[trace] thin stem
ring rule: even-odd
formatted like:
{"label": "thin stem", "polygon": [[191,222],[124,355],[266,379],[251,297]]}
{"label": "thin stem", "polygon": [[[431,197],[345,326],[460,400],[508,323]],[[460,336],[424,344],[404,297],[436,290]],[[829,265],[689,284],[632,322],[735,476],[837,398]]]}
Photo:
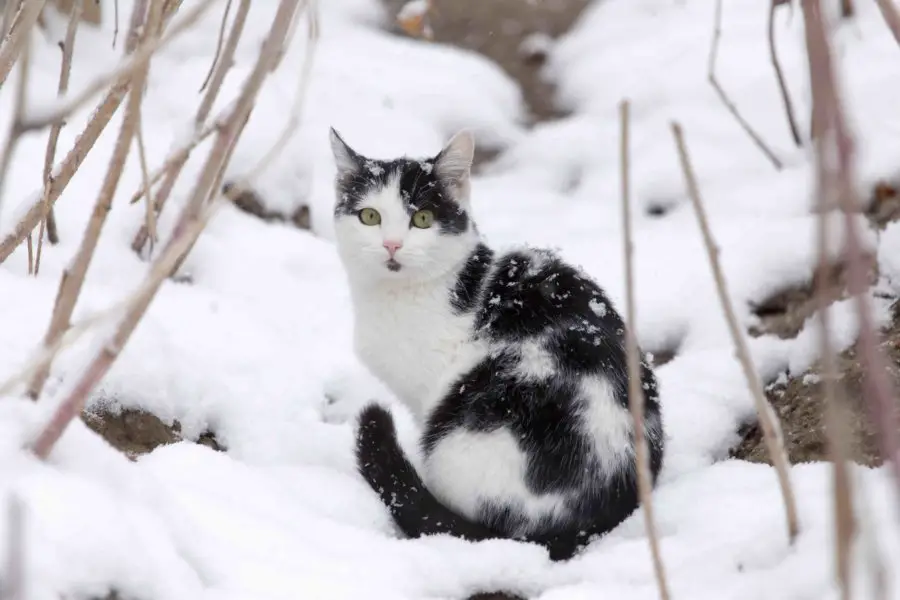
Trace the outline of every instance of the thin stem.
{"label": "thin stem", "polygon": [[626,319],[626,344],[629,387],[629,405],[634,426],[634,438],[638,479],[638,489],[645,522],[657,586],[661,600],[668,600],[670,596],[660,549],[652,501],[652,479],[650,474],[649,453],[645,430],[645,400],[642,388],[641,366],[636,330],[636,313],[634,293],[632,222],[630,205],[629,122],[629,101],[623,100],[620,104],[621,142],[620,152],[621,162],[621,189],[623,222],[627,312]]}
{"label": "thin stem", "polygon": [[791,484],[787,458],[780,424],[772,408],[766,399],[742,331],[739,325],[727,291],[724,275],[718,260],[718,250],[710,230],[694,173],[689,157],[681,126],[677,123],[671,123],[681,165],[706,249],[721,307],[725,316],[746,381],[755,405],[766,446],[775,468],[783,500],[790,544],[793,544],[799,531],[795,495]]}

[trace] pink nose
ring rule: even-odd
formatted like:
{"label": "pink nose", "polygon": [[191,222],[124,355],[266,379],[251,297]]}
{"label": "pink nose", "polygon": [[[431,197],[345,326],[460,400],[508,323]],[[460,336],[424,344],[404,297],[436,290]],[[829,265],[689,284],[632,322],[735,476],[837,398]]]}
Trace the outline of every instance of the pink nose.
{"label": "pink nose", "polygon": [[388,252],[390,257],[393,258],[395,254],[402,246],[402,242],[398,241],[384,241],[383,246]]}

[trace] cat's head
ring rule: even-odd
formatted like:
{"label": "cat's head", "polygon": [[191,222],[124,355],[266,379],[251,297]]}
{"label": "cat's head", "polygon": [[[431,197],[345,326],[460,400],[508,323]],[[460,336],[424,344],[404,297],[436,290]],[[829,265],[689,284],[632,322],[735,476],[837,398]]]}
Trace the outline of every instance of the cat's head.
{"label": "cat's head", "polygon": [[470,171],[474,152],[474,138],[468,131],[459,132],[434,156],[420,159],[404,158],[389,160],[367,158],[354,150],[331,128],[331,143],[337,169],[336,181],[335,232],[339,253],[351,276],[369,279],[408,280],[427,280],[445,274],[466,258],[477,241],[477,232],[469,214]]}

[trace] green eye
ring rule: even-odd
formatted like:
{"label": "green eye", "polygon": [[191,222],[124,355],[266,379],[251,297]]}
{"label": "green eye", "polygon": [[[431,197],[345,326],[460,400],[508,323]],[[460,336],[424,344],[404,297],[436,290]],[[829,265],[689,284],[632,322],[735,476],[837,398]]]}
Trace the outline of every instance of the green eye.
{"label": "green eye", "polygon": [[413,225],[418,228],[425,229],[431,227],[434,221],[434,215],[432,211],[428,210],[420,210],[415,212],[412,218]]}
{"label": "green eye", "polygon": [[360,220],[363,224],[368,226],[372,226],[380,224],[381,220],[381,216],[377,210],[370,208],[363,208],[358,214]]}

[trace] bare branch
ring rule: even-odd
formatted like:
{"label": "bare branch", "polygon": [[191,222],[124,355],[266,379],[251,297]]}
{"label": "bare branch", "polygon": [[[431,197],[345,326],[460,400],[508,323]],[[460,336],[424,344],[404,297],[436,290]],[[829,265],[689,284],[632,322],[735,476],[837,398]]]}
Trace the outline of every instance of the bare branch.
{"label": "bare branch", "polygon": [[[215,65],[211,79],[195,116],[194,125],[197,130],[205,123],[216,99],[226,76],[232,65],[234,54],[243,31],[250,5],[250,0],[241,0],[219,60]],[[191,152],[213,129],[207,127],[207,130],[197,135],[186,145],[169,156],[157,174],[165,177],[157,193],[154,206],[157,217],[162,211]],[[149,231],[145,224],[141,226],[132,241],[132,249],[140,255],[149,238]],[[131,201],[135,202],[141,195],[137,195]],[[154,176],[153,182],[159,178]]]}
{"label": "bare branch", "polygon": [[[149,67],[148,63],[134,74],[124,117],[109,166],[80,246],[71,264],[62,275],[56,301],[44,342],[44,346],[52,346],[70,325],[70,321],[107,216],[131,146],[140,112],[143,86]],[[126,52],[134,52],[143,30],[144,40],[154,35],[162,10],[162,0],[135,0],[126,45]],[[29,386],[28,395],[35,400],[39,397],[49,373],[49,366],[36,374]]]}
{"label": "bare branch", "polygon": [[[73,147],[63,160],[62,164],[54,170],[50,187],[44,189],[43,196],[32,204],[14,227],[13,231],[0,240],[0,264],[2,264],[15,249],[39,223],[43,217],[45,205],[52,206],[63,192],[123,100],[129,88],[130,70],[124,68],[121,76],[107,92]],[[185,29],[199,17],[198,11],[210,4],[212,0],[203,0],[195,6],[195,11],[188,14],[172,25]],[[164,19],[170,17],[179,4],[170,0],[165,7]],[[165,39],[171,39],[174,34],[171,30]]]}
{"label": "bare branch", "polygon": [[46,206],[53,206],[85,159],[126,94],[128,87],[128,79],[112,87],[98,106],[93,115],[60,166],[55,169],[49,188],[45,187],[40,198],[33,203],[8,235],[0,241],[0,264],[2,264],[15,249],[39,223],[44,215]]}
{"label": "bare branch", "polygon": [[30,72],[31,55],[29,35],[31,30],[23,28],[20,32],[24,40],[22,52],[19,61],[19,77],[14,100],[14,114],[0,158],[0,207],[2,203],[7,175],[17,146],[23,132],[17,125],[23,114],[27,105],[27,91]]}
{"label": "bare branch", "polygon": [[215,0],[200,0],[180,19],[172,25],[167,35],[160,37],[154,37],[131,53],[129,59],[122,62],[110,71],[103,73],[78,92],[66,95],[53,105],[42,111],[34,111],[38,114],[29,115],[21,123],[22,130],[40,129],[50,124],[64,119],[91,99],[95,94],[108,87],[111,83],[123,80],[144,67],[149,61],[153,54],[165,46],[181,33],[192,25]]}
{"label": "bare branch", "polygon": [[112,43],[112,47],[115,48],[119,32],[119,4],[118,0],[114,0],[114,29]]}
{"label": "bare branch", "polygon": [[690,196],[702,234],[715,282],[718,295],[735,347],[737,357],[742,367],[747,384],[753,398],[766,445],[776,471],[783,499],[790,543],[794,542],[799,530],[795,497],[791,483],[787,457],[785,450],[781,427],[777,417],[765,397],[742,331],[739,325],[727,292],[727,286],[718,259],[718,249],[711,233],[680,125],[673,122],[672,127],[682,168]]}
{"label": "bare branch", "polygon": [[621,159],[621,186],[624,244],[627,316],[626,331],[626,342],[629,388],[629,405],[634,425],[634,430],[639,496],[644,515],[656,580],[661,600],[668,600],[670,596],[660,549],[652,501],[652,479],[650,474],[649,455],[645,431],[645,400],[641,384],[642,380],[641,373],[642,365],[637,341],[636,326],[636,314],[634,294],[632,222],[630,205],[629,122],[629,101],[623,100],[620,104],[621,138],[620,155]]}
{"label": "bare branch", "polygon": [[781,170],[783,166],[780,160],[744,118],[719,83],[715,74],[715,68],[717,59],[719,42],[721,35],[722,7],[722,0],[716,0],[714,27],[713,37],[709,56],[707,78],[723,104],[754,143],[770,161],[777,170]]}
{"label": "bare branch", "polygon": [[783,5],[790,5],[790,0],[771,0],[770,5],[767,28],[770,59],[773,66],[785,109],[786,116],[792,137],[797,147],[802,147],[802,142],[796,122],[793,106],[787,87],[778,57],[776,49],[774,27],[774,20],[776,8]]}
{"label": "bare branch", "polygon": [[896,42],[900,45],[900,15],[896,6],[894,5],[893,0],[875,0],[878,7],[882,15]]}
{"label": "bare branch", "polygon": [[138,119],[136,134],[136,138],[144,192],[145,201],[145,223],[148,233],[150,245],[150,252],[157,239],[156,214],[154,208],[154,202],[151,187],[150,177],[148,171],[145,146],[143,139],[142,123]]}
{"label": "bare branch", "polygon": [[207,200],[217,191],[212,188],[222,177],[229,154],[242,130],[275,56],[282,45],[293,14],[297,7],[297,0],[281,0],[268,35],[261,50],[255,67],[246,81],[228,119],[217,132],[216,139],[193,190],[178,219],[173,235],[152,267],[144,284],[127,310],[112,338],[95,357],[85,372],[59,406],[50,421],[31,446],[33,451],[41,458],[46,458],[70,422],[81,412],[88,395],[106,373],[126,344],[165,278],[171,273],[174,265],[192,245],[202,231],[214,205]]}
{"label": "bare branch", "polygon": [[9,36],[0,46],[0,87],[2,87],[24,47],[28,45],[30,35],[40,15],[46,0],[31,0],[23,3],[16,22],[11,26]]}
{"label": "bare branch", "polygon": [[[67,28],[65,40],[62,44],[62,56],[58,88],[58,97],[67,92],[70,75],[76,35],[83,8],[83,2],[76,0],[73,4]],[[52,124],[49,135],[44,164],[43,179],[45,188],[49,187],[59,136],[64,123],[60,122]],[[46,223],[48,230],[48,240],[54,244],[58,242],[52,208],[45,204],[45,216],[41,221],[41,228],[38,238],[35,268],[35,276],[39,271],[43,237],[43,230]]]}
{"label": "bare branch", "polygon": [[215,70],[216,65],[220,58],[226,27],[232,4],[232,0],[227,0],[223,14],[217,38],[217,43],[212,62],[209,70],[199,90],[201,92],[206,88]]}
{"label": "bare branch", "polygon": [[247,187],[249,183],[257,178],[281,153],[295,132],[300,123],[309,82],[311,78],[310,74],[319,38],[319,26],[316,0],[306,0],[308,24],[306,52],[304,58],[292,109],[288,122],[271,148],[255,165],[248,175],[235,183],[236,190]]}
{"label": "bare branch", "polygon": [[[856,191],[855,154],[854,143],[847,126],[834,70],[832,52],[818,0],[803,0],[806,42],[809,61],[810,85],[813,95],[816,137],[817,162],[820,186],[835,186],[836,196],[844,216],[845,230],[844,260],[847,267],[848,292],[854,298],[859,322],[858,351],[864,374],[862,385],[870,419],[875,428],[885,462],[889,465],[900,493],[900,429],[896,414],[897,398],[887,372],[887,364],[879,345],[877,329],[867,297],[868,281],[866,264],[855,216],[860,204]],[[820,190],[823,203],[828,198],[824,190]]]}
{"label": "bare branch", "polygon": [[0,25],[0,43],[1,45],[11,30],[12,24],[16,20],[17,14],[20,10],[20,0],[6,0],[3,13],[2,22]]}

